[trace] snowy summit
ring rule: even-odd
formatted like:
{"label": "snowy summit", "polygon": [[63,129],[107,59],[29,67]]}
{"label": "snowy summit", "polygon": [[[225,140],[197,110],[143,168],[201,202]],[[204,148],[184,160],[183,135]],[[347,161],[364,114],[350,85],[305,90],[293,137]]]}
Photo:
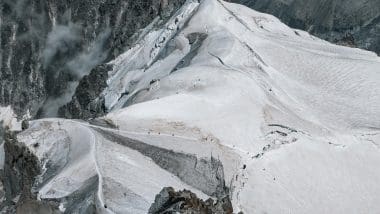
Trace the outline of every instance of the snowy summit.
{"label": "snowy summit", "polygon": [[142,30],[134,46],[107,64],[113,67],[107,73],[106,86],[98,96],[108,113],[104,116],[90,121],[52,118],[29,121],[29,128],[16,135],[17,147],[25,147],[34,163],[32,183],[28,187],[31,193],[30,200],[19,208],[26,209],[36,202],[40,208],[69,213],[87,213],[92,209],[99,213],[157,213],[152,206],[158,193],[166,186],[178,190],[189,190],[205,201],[211,197],[215,202],[228,198],[234,213],[290,213],[294,214],[311,213],[359,214],[380,213],[380,171],[378,167],[380,163],[380,58],[374,53],[359,49],[335,45],[310,35],[306,32],[290,28],[271,15],[260,13],[241,5],[215,0],[189,0],[164,24],[153,23]]}

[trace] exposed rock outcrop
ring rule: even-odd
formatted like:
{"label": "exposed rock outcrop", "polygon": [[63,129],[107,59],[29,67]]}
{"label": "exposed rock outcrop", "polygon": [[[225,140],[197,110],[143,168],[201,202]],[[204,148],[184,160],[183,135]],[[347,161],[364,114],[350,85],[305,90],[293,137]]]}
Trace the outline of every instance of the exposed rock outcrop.
{"label": "exposed rock outcrop", "polygon": [[[131,190],[123,183],[112,178],[113,174],[107,171],[106,160],[93,153],[89,145],[95,143],[100,146],[97,142],[102,139],[113,143],[104,147],[108,149],[111,145],[122,146],[135,151],[150,159],[163,170],[175,176],[190,187],[194,187],[202,192],[203,196],[217,198],[216,203],[211,199],[204,201],[189,191],[176,192],[167,189],[170,198],[161,198],[155,209],[160,209],[164,206],[173,207],[199,213],[232,213],[232,206],[229,198],[230,190],[225,184],[224,169],[221,161],[214,158],[200,158],[195,155],[183,153],[159,147],[120,135],[112,131],[107,127],[91,127],[76,126],[76,121],[62,120],[58,122],[42,121],[33,124],[27,129],[19,133],[7,131],[5,137],[6,141],[5,146],[6,154],[3,181],[5,191],[0,191],[0,196],[5,193],[5,199],[0,202],[0,210],[9,213],[17,212],[22,213],[36,212],[41,213],[102,213],[103,209],[119,210],[114,213],[124,213],[120,211],[126,208],[119,205],[129,206],[130,200],[134,200],[137,205],[130,206],[139,210],[148,210],[149,203],[145,206],[145,199]],[[73,133],[84,134],[87,129],[90,138],[83,137],[76,138]],[[74,174],[67,173],[71,168],[76,168]],[[89,171],[82,174],[76,170]],[[98,138],[90,142],[93,135]],[[167,202],[162,204],[163,199]]]}
{"label": "exposed rock outcrop", "polygon": [[[139,37],[134,44],[133,48],[146,45],[145,43],[150,43],[149,38],[153,36],[157,37],[154,46],[151,50],[148,50],[150,54],[148,62],[130,64],[128,68],[117,66],[114,70],[112,67],[113,61],[95,68],[91,73],[80,81],[72,100],[66,105],[59,110],[59,115],[68,118],[78,118],[85,119],[98,117],[103,115],[113,108],[105,103],[110,103],[105,96],[107,96],[107,91],[102,91],[108,87],[114,87],[115,90],[108,88],[111,91],[120,93],[118,100],[123,99],[129,95],[133,89],[133,82],[130,88],[123,91],[116,89],[120,85],[109,80],[106,72],[110,71],[111,74],[127,75],[124,73],[133,70],[140,70],[144,72],[149,69],[152,64],[158,60],[165,58],[167,54],[170,54],[174,47],[172,47],[175,42],[171,39],[175,35],[186,25],[186,21],[191,17],[191,13],[186,12],[186,5],[197,3],[197,1],[189,1],[180,9],[181,4],[175,3],[177,1],[164,1],[162,7],[163,7],[159,14],[159,19],[155,19],[152,23],[136,35]],[[191,39],[192,49],[188,56],[183,59],[174,70],[183,67],[190,63],[191,58],[195,55],[202,42],[208,36],[204,34],[200,35],[193,34]],[[143,52],[139,47],[129,54],[123,61],[128,61],[135,57],[144,59]],[[132,95],[131,99],[127,99],[126,103],[132,100],[137,93]]]}
{"label": "exposed rock outcrop", "polygon": [[[91,177],[86,181],[82,187],[67,196],[61,198],[45,199],[38,198],[38,189],[47,182],[61,169],[65,166],[65,160],[59,159],[54,159],[45,154],[40,157],[31,149],[37,149],[44,146],[42,142],[37,142],[28,146],[18,141],[17,136],[18,133],[7,130],[5,134],[5,160],[4,169],[1,175],[1,183],[0,196],[3,197],[0,201],[0,212],[7,213],[39,213],[43,214],[66,213],[95,213],[95,194],[97,189],[98,179],[96,176]],[[53,152],[66,153],[62,148],[67,148],[67,145],[64,145],[67,138],[56,138],[56,143],[49,152],[56,158],[58,156]],[[62,203],[66,205],[64,209],[59,207]],[[63,144],[63,147],[58,146]]]}
{"label": "exposed rock outcrop", "polygon": [[0,2],[0,83],[0,105],[5,106],[10,104],[20,117],[29,110],[33,117],[38,113],[38,117],[51,116],[55,115],[59,107],[70,101],[79,80],[97,65],[110,60],[117,56],[132,44],[138,37],[138,31],[148,25],[158,16],[165,20],[186,0],[157,1],[153,0],[109,0],[103,1],[97,0],[93,1],[87,0],[62,1],[50,0],[46,1],[28,0],[13,1],[6,0]]}
{"label": "exposed rock outcrop", "polygon": [[216,202],[210,198],[205,201],[198,198],[195,194],[188,190],[179,191],[175,191],[172,187],[164,187],[160,193],[156,195],[154,203],[151,206],[149,210],[149,214],[164,214],[184,213],[189,214],[193,213],[206,214],[232,214],[233,210],[232,205],[228,196],[216,200]]}
{"label": "exposed rock outcrop", "polygon": [[101,93],[107,85],[106,81],[108,77],[108,71],[112,69],[112,66],[106,64],[104,65],[100,65],[93,69],[90,74],[83,77],[79,84],[71,101],[67,104],[63,106],[59,109],[59,116],[66,118],[80,118],[84,119],[93,118],[104,115],[106,111],[104,104],[104,99],[100,95]]}
{"label": "exposed rock outcrop", "polygon": [[5,196],[5,200],[1,205],[2,210],[9,212],[16,209],[24,203],[25,203],[36,198],[36,194],[33,194],[31,190],[35,180],[36,176],[41,172],[41,168],[39,167],[37,158],[28,150],[28,148],[23,146],[18,143],[16,135],[17,133],[6,130],[4,147],[5,153],[5,160],[2,181],[4,188]]}

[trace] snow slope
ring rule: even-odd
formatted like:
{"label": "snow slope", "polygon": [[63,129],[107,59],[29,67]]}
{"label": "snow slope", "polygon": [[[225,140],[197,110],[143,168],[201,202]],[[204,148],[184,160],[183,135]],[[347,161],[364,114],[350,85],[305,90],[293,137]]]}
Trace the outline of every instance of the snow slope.
{"label": "snow slope", "polygon": [[[54,119],[34,121],[30,129],[18,136],[19,141],[35,149],[37,155],[49,154],[67,137],[69,149],[65,159],[58,155],[47,158],[56,162],[59,169],[52,179],[38,190],[40,198],[61,198],[84,185],[93,175],[98,177],[97,199],[99,209],[105,212],[124,213],[146,213],[155,196],[163,186],[172,186],[177,189],[188,188],[203,198],[214,197],[219,188],[213,176],[215,166],[214,156],[223,166],[223,176],[231,197],[235,212],[260,213],[380,213],[380,172],[378,168],[380,161],[380,58],[371,52],[334,45],[314,37],[305,32],[291,29],[272,16],[254,11],[243,6],[215,0],[205,0],[200,3],[190,0],[168,23],[165,28],[152,30],[133,48],[113,61],[114,70],[109,73],[108,87],[103,93],[106,99],[106,106],[111,112],[102,119],[118,128],[107,128],[79,121]],[[44,137],[54,136],[62,129],[61,140],[57,137],[36,148],[32,147],[30,137],[39,132]],[[194,158],[201,161],[205,166],[191,165]],[[178,162],[180,167],[171,167],[172,162]],[[84,169],[80,174],[77,169]]]}

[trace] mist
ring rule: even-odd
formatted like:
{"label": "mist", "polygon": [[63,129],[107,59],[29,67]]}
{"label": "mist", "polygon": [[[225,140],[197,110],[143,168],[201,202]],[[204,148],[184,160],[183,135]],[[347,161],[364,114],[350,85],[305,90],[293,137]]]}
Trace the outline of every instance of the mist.
{"label": "mist", "polygon": [[104,48],[105,43],[110,35],[111,31],[108,27],[103,32],[99,34],[97,38],[87,49],[87,50],[81,53],[76,57],[72,60],[68,62],[66,66],[71,74],[73,74],[78,80],[82,78],[83,76],[88,74],[92,68],[93,68],[100,63],[101,63],[106,59],[108,55],[108,51],[105,51]]}
{"label": "mist", "polygon": [[[61,95],[50,96],[46,98],[44,103],[40,110],[42,110],[40,117],[53,117],[57,116],[58,108],[69,102],[70,102],[76,88],[83,76],[87,75],[94,67],[106,60],[108,56],[108,52],[105,47],[108,39],[111,33],[111,28],[106,27],[101,32],[97,32],[95,37],[89,36],[92,38],[85,37],[86,27],[80,22],[73,21],[70,7],[62,14],[60,13],[49,15],[45,9],[51,7],[48,3],[43,1],[39,3],[41,8],[46,8],[42,10],[37,10],[32,0],[4,0],[0,4],[4,7],[0,12],[1,15],[5,10],[7,14],[15,23],[19,20],[28,20],[25,31],[19,32],[16,36],[18,41],[24,41],[28,42],[32,40],[43,49],[37,50],[39,53],[39,61],[41,64],[41,72],[46,72],[49,77],[56,78],[64,77],[65,80],[54,79],[53,81],[60,84],[56,86],[52,84],[45,88],[49,94],[59,94]],[[3,55],[0,53],[0,62],[3,61]],[[3,22],[2,17],[0,17],[0,22]],[[50,79],[45,80],[50,82]]]}
{"label": "mist", "polygon": [[62,106],[71,101],[72,96],[75,92],[76,87],[77,87],[79,82],[77,81],[71,81],[73,82],[69,82],[67,87],[65,91],[61,96],[57,97],[50,97],[46,100],[42,109],[43,113],[43,117],[57,117],[58,115],[58,109]]}
{"label": "mist", "polygon": [[[107,59],[108,52],[105,48],[105,44],[111,33],[111,28],[107,28],[98,35],[96,39],[81,52],[79,53],[64,65],[66,69],[64,71],[68,72],[73,76],[74,80],[69,83],[63,94],[57,97],[50,97],[46,100],[42,109],[43,113],[43,117],[54,117],[58,116],[58,109],[62,106],[70,102],[75,92],[75,90],[83,76],[88,75],[93,68]],[[46,66],[51,63],[57,53],[64,53],[81,39],[79,25],[71,23],[66,26],[60,25],[54,28],[51,33],[49,33],[46,49],[43,51],[45,60],[44,65]]]}
{"label": "mist", "polygon": [[57,25],[53,27],[52,31],[48,34],[46,43],[45,48],[42,53],[42,62],[45,69],[48,66],[56,55],[56,54],[61,53],[63,54],[74,48],[77,43],[80,42],[81,38],[80,33],[81,27],[69,21],[68,25]]}

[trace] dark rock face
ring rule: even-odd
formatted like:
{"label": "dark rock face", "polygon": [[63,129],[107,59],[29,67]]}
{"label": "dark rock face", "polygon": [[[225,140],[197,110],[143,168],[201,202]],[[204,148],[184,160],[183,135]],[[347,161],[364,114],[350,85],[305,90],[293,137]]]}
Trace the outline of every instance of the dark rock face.
{"label": "dark rock face", "polygon": [[19,144],[16,138],[16,133],[6,130],[5,137],[5,143],[4,147],[5,153],[5,159],[3,176],[2,181],[4,186],[5,194],[5,201],[1,204],[1,208],[9,211],[14,209],[22,202],[27,201],[35,197],[31,191],[35,178],[40,172],[41,170],[38,165],[36,157],[32,155],[30,151],[25,147]]}
{"label": "dark rock face", "polygon": [[106,81],[108,77],[108,71],[112,70],[112,65],[99,65],[91,71],[89,75],[84,76],[76,89],[75,93],[70,102],[59,109],[59,116],[66,118],[83,118],[81,119],[95,118],[102,115],[106,113],[106,109],[104,105],[104,99],[100,96],[101,92],[105,89],[107,85]]}
{"label": "dark rock face", "polygon": [[327,40],[338,44],[357,47],[376,52],[379,56],[380,52],[380,0],[233,0],[233,2],[240,3],[259,11],[272,14],[280,18],[283,22],[292,27],[308,31],[312,34]]}
{"label": "dark rock face", "polygon": [[58,199],[46,199],[38,200],[36,192],[40,184],[48,181],[51,176],[44,175],[49,174],[53,175],[56,173],[48,171],[61,169],[57,166],[47,164],[48,170],[43,172],[40,160],[26,147],[17,141],[17,133],[6,130],[5,135],[5,160],[4,169],[1,173],[0,192],[0,213],[36,213],[47,214],[62,213],[59,209],[59,204],[64,203],[66,208],[64,213],[96,213],[96,202],[95,197],[98,185],[98,177],[94,176],[87,180],[83,186],[68,196]]}
{"label": "dark rock face", "polygon": [[10,0],[0,1],[0,105],[11,105],[19,116],[25,114],[28,109],[33,117],[39,111],[39,117],[54,115],[59,107],[70,101],[79,80],[90,72],[92,68],[117,56],[132,44],[138,36],[138,30],[148,25],[155,17],[159,16],[163,19],[168,18],[185,0],[178,0],[160,1],[154,0],[63,0],[20,0],[16,1]]}
{"label": "dark rock face", "polygon": [[[69,102],[58,110],[58,115],[62,117],[69,118],[76,118],[85,119],[94,118],[102,116],[107,113],[107,109],[105,107],[104,98],[101,93],[107,86],[106,82],[108,77],[107,72],[113,69],[110,64],[103,64],[93,69],[88,76],[86,76],[80,81],[78,86],[71,101]],[[161,8],[162,9],[159,13],[160,21],[153,23],[152,28],[161,28],[166,22],[182,5],[186,1],[182,0],[174,0],[172,1],[163,1]],[[205,37],[205,35],[202,35],[202,42]],[[170,52],[172,50],[166,50],[166,52]],[[132,46],[129,43],[128,47]],[[142,37],[142,34],[138,35]],[[160,53],[162,55],[166,53]],[[198,44],[199,49],[200,44]]]}
{"label": "dark rock face", "polygon": [[149,210],[149,214],[164,214],[185,213],[192,214],[190,213],[209,214],[216,214],[214,213],[223,214],[232,214],[233,210],[232,205],[228,196],[224,198],[219,199],[215,202],[210,197],[208,200],[204,201],[198,198],[195,194],[190,191],[186,190],[176,192],[172,187],[164,187],[160,193],[156,195],[154,203],[151,206]]}
{"label": "dark rock face", "polygon": [[[0,2],[0,70],[0,105],[6,105],[11,104],[16,112],[24,113],[26,109],[37,109],[43,101],[45,94],[44,84],[46,71],[41,68],[40,55],[44,44],[44,40],[51,26],[47,21],[47,15],[41,10],[47,6],[42,2],[33,2],[4,0]],[[40,14],[32,19],[33,18],[33,14]]]}

